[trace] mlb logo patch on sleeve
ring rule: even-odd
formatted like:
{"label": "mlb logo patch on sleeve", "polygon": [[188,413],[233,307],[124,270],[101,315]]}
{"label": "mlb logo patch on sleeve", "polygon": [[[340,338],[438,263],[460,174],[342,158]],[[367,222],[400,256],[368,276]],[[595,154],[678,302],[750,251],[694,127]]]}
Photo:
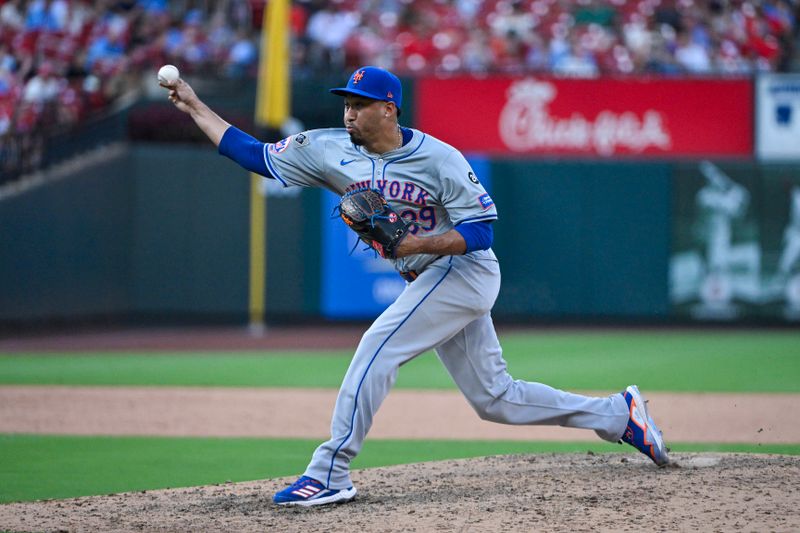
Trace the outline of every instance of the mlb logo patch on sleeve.
{"label": "mlb logo patch on sleeve", "polygon": [[478,198],[483,210],[487,210],[495,204],[488,193],[484,193]]}

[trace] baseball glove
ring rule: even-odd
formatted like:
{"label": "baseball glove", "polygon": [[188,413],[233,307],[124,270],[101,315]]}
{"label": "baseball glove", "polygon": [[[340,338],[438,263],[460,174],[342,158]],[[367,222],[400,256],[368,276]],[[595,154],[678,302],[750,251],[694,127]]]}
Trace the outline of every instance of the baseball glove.
{"label": "baseball glove", "polygon": [[358,234],[359,238],[375,250],[382,258],[394,258],[397,247],[407,234],[411,224],[407,222],[392,209],[382,194],[377,189],[361,188],[346,193],[342,198],[339,205],[339,215],[349,227]]}

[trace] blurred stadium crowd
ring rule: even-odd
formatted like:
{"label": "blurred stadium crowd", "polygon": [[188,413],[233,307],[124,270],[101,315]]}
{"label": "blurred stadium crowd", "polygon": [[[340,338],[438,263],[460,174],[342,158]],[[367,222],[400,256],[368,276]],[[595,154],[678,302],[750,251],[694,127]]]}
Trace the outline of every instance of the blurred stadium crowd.
{"label": "blurred stadium crowd", "polygon": [[142,74],[149,75],[163,63],[175,63],[187,74],[203,71],[229,77],[246,75],[257,60],[257,42],[251,16],[252,5],[246,1],[200,2],[170,2],[166,0],[138,0],[124,1],[102,0],[7,0],[0,3],[0,173],[18,173],[38,167],[44,134],[67,130],[88,118],[106,110],[122,96],[140,87]]}
{"label": "blurred stadium crowd", "polygon": [[[792,70],[800,0],[293,0],[291,14],[293,76],[301,77],[333,72],[340,73],[363,63],[387,67],[402,75],[505,74],[536,73],[585,77],[638,74],[667,75],[748,75],[760,71]],[[160,64],[175,63],[183,73],[233,78],[257,74],[258,38],[266,0],[178,1],[156,0],[0,0],[0,170],[35,168],[41,133],[67,129],[114,104],[123,94],[140,86],[142,74],[150,76]]]}
{"label": "blurred stadium crowd", "polygon": [[302,56],[295,61],[313,67],[332,62],[342,65],[375,64],[406,74],[493,73],[539,72],[582,77],[643,73],[664,74],[747,74],[759,71],[780,71],[790,69],[799,3],[795,0],[365,0],[312,1],[300,16],[297,34],[303,36]]}

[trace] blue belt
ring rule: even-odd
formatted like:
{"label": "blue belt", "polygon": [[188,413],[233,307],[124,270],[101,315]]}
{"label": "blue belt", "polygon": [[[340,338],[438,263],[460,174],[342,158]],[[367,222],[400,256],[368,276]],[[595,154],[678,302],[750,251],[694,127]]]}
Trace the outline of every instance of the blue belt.
{"label": "blue belt", "polygon": [[414,281],[418,276],[419,275],[417,271],[401,271],[399,272],[400,276],[410,283]]}
{"label": "blue belt", "polygon": [[[414,281],[422,272],[414,270],[408,271],[399,271],[400,276],[410,283]],[[431,263],[440,259],[445,256],[440,255],[434,259]]]}

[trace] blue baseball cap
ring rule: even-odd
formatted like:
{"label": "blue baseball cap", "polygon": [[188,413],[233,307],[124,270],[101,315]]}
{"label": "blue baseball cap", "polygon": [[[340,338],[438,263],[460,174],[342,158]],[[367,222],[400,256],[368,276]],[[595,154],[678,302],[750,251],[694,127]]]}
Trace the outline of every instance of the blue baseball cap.
{"label": "blue baseball cap", "polygon": [[382,101],[393,102],[399,110],[402,104],[402,88],[399,78],[387,70],[372,66],[364,66],[353,72],[349,79],[346,87],[329,89],[331,93],[342,96],[349,94],[361,96]]}

